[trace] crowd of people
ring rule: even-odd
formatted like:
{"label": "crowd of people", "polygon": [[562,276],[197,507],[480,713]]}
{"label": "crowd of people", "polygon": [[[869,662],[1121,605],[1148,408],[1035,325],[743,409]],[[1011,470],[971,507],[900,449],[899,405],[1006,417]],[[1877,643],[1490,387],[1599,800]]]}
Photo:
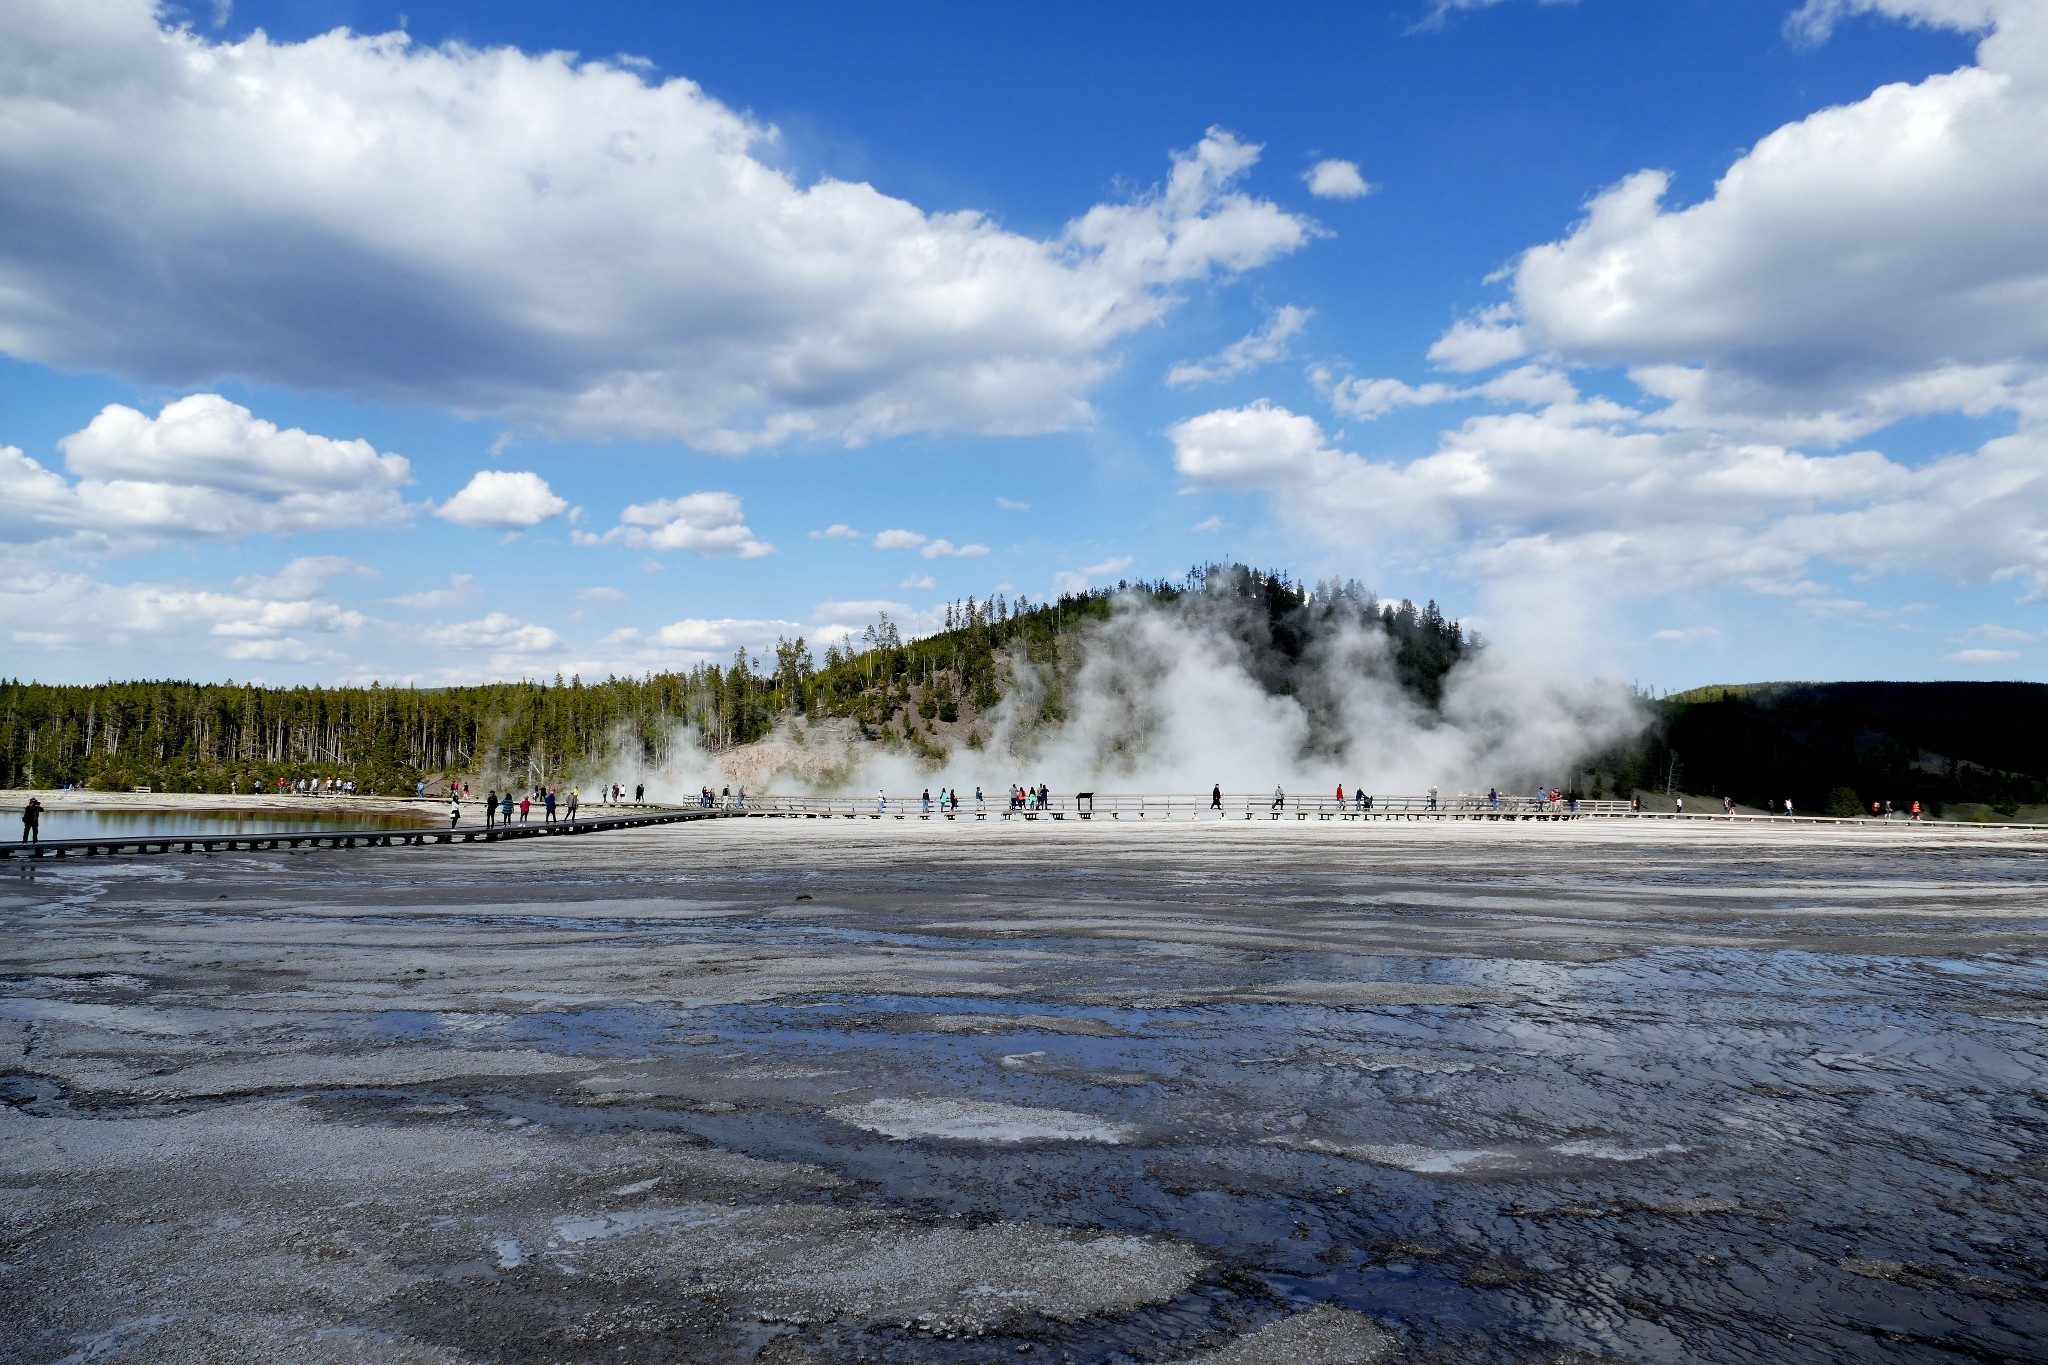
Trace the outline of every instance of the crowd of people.
{"label": "crowd of people", "polygon": [[[482,807],[486,828],[516,823],[527,824],[536,810],[540,811],[544,824],[555,824],[559,815],[569,820],[576,820],[581,798],[580,789],[572,787],[565,792],[554,786],[532,788],[516,794],[510,788],[501,793],[494,789],[488,790],[483,800]],[[451,786],[449,801],[450,828],[458,827],[462,816],[462,802],[473,794],[467,784],[456,783]]]}
{"label": "crowd of people", "polygon": [[[280,796],[286,795],[328,797],[358,795],[356,779],[314,776],[288,780],[282,776],[275,780],[275,793]],[[253,795],[266,795],[269,789],[261,779],[251,780],[248,792]],[[230,780],[230,795],[241,795],[241,779],[237,777]]]}

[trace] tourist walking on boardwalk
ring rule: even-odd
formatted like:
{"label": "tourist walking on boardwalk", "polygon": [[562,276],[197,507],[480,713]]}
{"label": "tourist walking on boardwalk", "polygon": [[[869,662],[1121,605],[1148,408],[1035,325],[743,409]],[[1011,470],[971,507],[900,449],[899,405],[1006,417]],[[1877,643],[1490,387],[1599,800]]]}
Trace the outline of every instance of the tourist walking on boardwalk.
{"label": "tourist walking on boardwalk", "polygon": [[1427,809],[1432,812],[1438,810],[1438,788],[1433,785],[1428,788],[1427,799]]}
{"label": "tourist walking on boardwalk", "polygon": [[515,803],[513,795],[508,788],[501,798],[501,823],[509,826],[512,822],[512,817]]}
{"label": "tourist walking on boardwalk", "polygon": [[1344,801],[1344,788],[1340,780],[1336,788],[1335,799],[1340,808]]}
{"label": "tourist walking on boardwalk", "polygon": [[1674,797],[1675,807],[1675,814],[1683,815],[1684,811],[1682,794]]}
{"label": "tourist walking on boardwalk", "polygon": [[1219,783],[1212,786],[1211,809],[1221,812],[1223,808],[1221,791]]}
{"label": "tourist walking on boardwalk", "polygon": [[1788,798],[1784,802],[1784,813],[1787,818],[1793,818],[1794,814],[1794,805],[1792,799]]}
{"label": "tourist walking on boardwalk", "polygon": [[451,795],[449,811],[450,819],[450,828],[452,829],[459,825],[461,813],[460,797],[459,793]]}
{"label": "tourist walking on boardwalk", "polygon": [[644,804],[645,785],[644,784],[636,784],[634,791],[634,804]]}
{"label": "tourist walking on boardwalk", "polygon": [[1270,807],[1271,810],[1278,811],[1284,809],[1285,797],[1283,788],[1277,784]]}
{"label": "tourist walking on boardwalk", "polygon": [[922,814],[928,817],[931,812],[931,797],[930,790],[928,787],[923,789],[921,798],[922,802]]}
{"label": "tourist walking on boardwalk", "polygon": [[1490,807],[1493,812],[1498,812],[1499,808],[1499,794],[1497,788],[1489,788],[1488,797]]}
{"label": "tourist walking on boardwalk", "polygon": [[40,818],[43,808],[38,798],[31,795],[22,811],[22,842],[39,842],[39,834]]}
{"label": "tourist walking on boardwalk", "polygon": [[488,789],[484,809],[487,829],[495,826],[498,802],[498,795],[495,788]]}
{"label": "tourist walking on boardwalk", "polygon": [[555,823],[557,808],[557,799],[556,790],[551,787],[546,790],[543,798],[544,814],[544,823],[551,825]]}
{"label": "tourist walking on boardwalk", "polygon": [[580,789],[572,788],[567,797],[567,818],[572,821],[576,819],[580,798]]}
{"label": "tourist walking on boardwalk", "polygon": [[523,824],[528,823],[531,801],[530,797],[522,794],[518,803],[519,823]]}

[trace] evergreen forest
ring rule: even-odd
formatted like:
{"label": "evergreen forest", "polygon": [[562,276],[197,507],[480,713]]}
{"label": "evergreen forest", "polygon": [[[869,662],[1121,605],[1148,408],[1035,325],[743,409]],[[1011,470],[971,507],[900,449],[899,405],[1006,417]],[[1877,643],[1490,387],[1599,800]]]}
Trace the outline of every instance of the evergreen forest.
{"label": "evergreen forest", "polygon": [[[854,638],[815,653],[803,638],[779,640],[772,652],[639,677],[557,678],[436,689],[380,686],[276,687],[230,682],[131,681],[79,686],[0,681],[0,786],[220,792],[305,778],[351,779],[365,793],[399,794],[459,777],[549,786],[567,780],[600,755],[625,752],[662,767],[682,735],[714,752],[754,742],[791,717],[843,720],[865,738],[937,757],[939,734],[979,743],[975,721],[1001,700],[1015,665],[1027,661],[1055,679],[1070,671],[1093,629],[1110,619],[1120,596],[1201,614],[1236,636],[1262,685],[1279,694],[1292,689],[1295,665],[1320,633],[1340,623],[1384,631],[1389,661],[1400,684],[1427,705],[1437,703],[1448,670],[1477,643],[1433,604],[1381,603],[1356,582],[1308,584],[1242,565],[1205,565],[1177,581],[1129,582],[1040,602],[1000,595],[948,605],[942,630],[908,640],[885,615]],[[1041,720],[1058,723],[1064,701],[1056,685],[1040,699]]]}

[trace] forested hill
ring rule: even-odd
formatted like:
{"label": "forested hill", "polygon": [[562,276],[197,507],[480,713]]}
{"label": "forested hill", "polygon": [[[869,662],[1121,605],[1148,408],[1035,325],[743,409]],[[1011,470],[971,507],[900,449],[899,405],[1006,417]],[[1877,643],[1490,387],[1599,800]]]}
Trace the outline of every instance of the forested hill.
{"label": "forested hill", "polygon": [[1001,596],[949,606],[944,630],[909,640],[885,616],[856,639],[815,654],[802,638],[780,641],[770,657],[740,652],[731,663],[633,678],[561,679],[438,689],[375,686],[286,688],[163,681],[60,686],[14,681],[0,683],[0,786],[148,786],[167,791],[217,791],[308,776],[353,778],[364,791],[395,793],[449,774],[533,783],[571,780],[606,753],[627,752],[660,767],[689,726],[714,751],[751,742],[791,717],[843,718],[868,738],[932,756],[953,743],[980,743],[982,716],[1002,698],[1020,662],[1050,681],[1037,704],[1041,721],[1057,724],[1064,704],[1061,687],[1120,594],[1194,617],[1236,638],[1255,676],[1274,693],[1292,692],[1304,652],[1334,629],[1362,626],[1385,633],[1391,667],[1403,687],[1434,706],[1445,674],[1474,643],[1433,604],[1382,604],[1355,582],[1305,586],[1280,573],[1214,564],[1195,568],[1181,582],[1127,583],[1039,603]]}
{"label": "forested hill", "polygon": [[1840,683],[1775,683],[1699,688],[1658,702],[1658,724],[1628,760],[1621,786],[1734,796],[1740,802],[1759,806],[1791,797],[1800,809],[1867,806],[1873,801],[1973,803],[2005,816],[2048,801],[2048,684],[1979,682],[1848,682]]}

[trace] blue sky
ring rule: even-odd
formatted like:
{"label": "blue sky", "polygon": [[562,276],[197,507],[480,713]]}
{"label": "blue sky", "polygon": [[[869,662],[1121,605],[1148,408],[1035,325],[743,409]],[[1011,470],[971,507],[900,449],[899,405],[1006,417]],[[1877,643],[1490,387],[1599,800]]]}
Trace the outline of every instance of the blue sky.
{"label": "blue sky", "polygon": [[23,0],[0,15],[0,610],[11,675],[73,682],[125,676],[442,682],[677,667],[801,632],[818,646],[885,610],[917,629],[952,599],[1168,575],[1222,556],[1428,599],[1547,662],[1667,687],[1768,678],[2044,677],[2048,532],[2048,23],[2031,0],[1510,0],[1306,6],[408,4]]}

